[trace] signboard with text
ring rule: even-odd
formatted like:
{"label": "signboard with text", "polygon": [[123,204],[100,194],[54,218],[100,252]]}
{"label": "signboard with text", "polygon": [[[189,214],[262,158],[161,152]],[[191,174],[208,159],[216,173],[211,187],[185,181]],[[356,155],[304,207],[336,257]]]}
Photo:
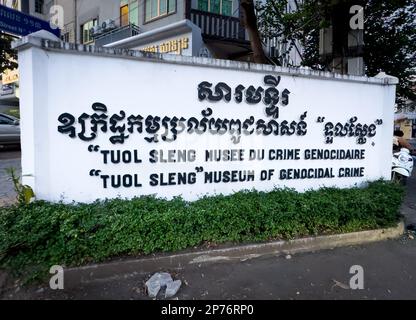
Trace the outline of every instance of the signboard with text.
{"label": "signboard with text", "polygon": [[[265,191],[280,187],[294,188],[301,191],[323,187],[351,187],[382,178],[390,179],[391,149],[395,86],[363,78],[347,79],[303,75],[298,71],[250,70],[240,64],[217,66],[210,60],[193,62],[174,63],[128,59],[117,57],[110,58],[83,54],[68,50],[41,52],[33,59],[27,49],[20,53],[19,60],[23,75],[28,68],[40,71],[28,78],[22,77],[22,87],[33,87],[33,92],[24,92],[22,96],[23,168],[24,181],[33,187],[38,198],[54,201],[84,202],[117,197],[128,198],[151,194],[168,198],[181,196],[188,200],[194,200],[205,195],[228,194],[241,190],[255,189]],[[25,123],[36,123],[35,127],[25,127]],[[121,79],[115,82],[109,79]]]}
{"label": "signboard with text", "polygon": [[19,81],[19,76],[18,69],[11,70],[7,69],[2,73],[2,84],[5,84],[3,85],[14,83]]}
{"label": "signboard with text", "polygon": [[25,36],[31,33],[36,32],[40,30],[45,30],[54,34],[58,37],[60,37],[60,32],[59,28],[51,28],[50,23],[48,22],[7,7],[0,4],[0,30],[4,31],[4,32],[20,36]]}
{"label": "signboard with text", "polygon": [[140,46],[134,47],[134,50],[138,50],[151,53],[165,53],[183,55],[188,56],[192,56],[194,43],[193,44],[192,33],[188,33],[179,35],[165,39],[145,44]]}

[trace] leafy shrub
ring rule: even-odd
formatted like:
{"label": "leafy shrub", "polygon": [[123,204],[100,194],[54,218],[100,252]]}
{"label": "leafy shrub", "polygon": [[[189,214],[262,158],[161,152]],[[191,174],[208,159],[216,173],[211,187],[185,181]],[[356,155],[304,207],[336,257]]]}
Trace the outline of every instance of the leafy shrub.
{"label": "leafy shrub", "polygon": [[227,196],[206,197],[194,202],[187,202],[178,197],[169,201],[148,196],[127,200],[116,199],[88,204],[54,204],[40,201],[25,205],[18,205],[0,209],[0,266],[25,276],[29,274],[34,276],[45,275],[49,267],[56,264],[68,266],[75,266],[92,262],[98,262],[121,255],[135,255],[166,251],[173,251],[210,243],[265,241],[273,239],[289,239],[302,236],[348,232],[393,226],[400,219],[399,210],[404,192],[400,185],[379,181],[371,183],[365,188],[339,189],[329,188],[301,193],[286,189],[280,189],[269,192],[246,191]]}

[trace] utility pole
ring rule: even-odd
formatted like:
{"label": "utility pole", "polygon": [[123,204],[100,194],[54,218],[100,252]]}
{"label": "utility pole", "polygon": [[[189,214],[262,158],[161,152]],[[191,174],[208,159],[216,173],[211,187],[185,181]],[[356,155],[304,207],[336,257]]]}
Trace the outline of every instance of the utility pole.
{"label": "utility pole", "polygon": [[75,22],[74,31],[75,43],[78,43],[78,15],[77,11],[78,5],[78,1],[76,0],[74,0],[74,24]]}

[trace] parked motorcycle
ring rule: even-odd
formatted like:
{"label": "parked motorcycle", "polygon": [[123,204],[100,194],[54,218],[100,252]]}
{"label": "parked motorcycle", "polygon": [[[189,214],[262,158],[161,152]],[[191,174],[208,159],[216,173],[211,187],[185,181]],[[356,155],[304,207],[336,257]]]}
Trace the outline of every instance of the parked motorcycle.
{"label": "parked motorcycle", "polygon": [[410,151],[406,148],[401,148],[400,151],[393,154],[392,167],[392,180],[402,184],[403,185],[407,185],[407,178],[411,176],[413,168],[414,162],[413,158],[410,154]]}

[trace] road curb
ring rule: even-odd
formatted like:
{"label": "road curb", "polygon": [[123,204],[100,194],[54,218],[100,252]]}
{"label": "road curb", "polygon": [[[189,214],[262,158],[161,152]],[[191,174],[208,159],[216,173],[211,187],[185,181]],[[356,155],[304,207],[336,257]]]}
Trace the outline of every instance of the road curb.
{"label": "road curb", "polygon": [[123,279],[145,273],[152,273],[163,270],[179,270],[188,265],[202,264],[218,262],[234,261],[238,260],[243,261],[262,257],[309,252],[347,246],[364,244],[391,239],[397,238],[404,234],[405,230],[404,222],[400,222],[396,227],[334,235],[311,237],[285,241],[277,241],[265,243],[236,246],[220,249],[216,249],[167,255],[157,255],[152,257],[148,257],[118,261],[107,263],[90,265],[76,268],[65,269],[65,288],[76,287],[95,282],[100,282],[112,280]]}

